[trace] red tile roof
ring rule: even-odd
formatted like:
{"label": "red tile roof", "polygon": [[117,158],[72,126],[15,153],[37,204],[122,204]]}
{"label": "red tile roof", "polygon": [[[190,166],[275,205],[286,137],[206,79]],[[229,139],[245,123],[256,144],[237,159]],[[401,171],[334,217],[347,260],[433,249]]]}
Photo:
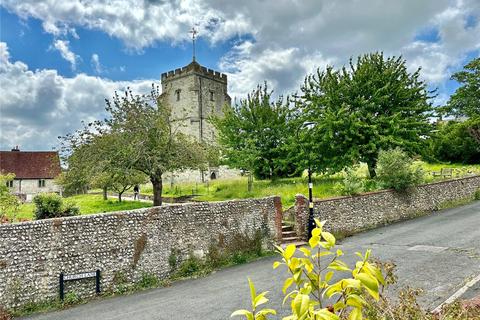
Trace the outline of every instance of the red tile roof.
{"label": "red tile roof", "polygon": [[14,173],[16,179],[37,179],[41,178],[43,179],[54,178],[61,173],[60,163],[58,153],[54,151],[39,151],[35,152],[25,151],[0,151],[0,172],[5,173]]}

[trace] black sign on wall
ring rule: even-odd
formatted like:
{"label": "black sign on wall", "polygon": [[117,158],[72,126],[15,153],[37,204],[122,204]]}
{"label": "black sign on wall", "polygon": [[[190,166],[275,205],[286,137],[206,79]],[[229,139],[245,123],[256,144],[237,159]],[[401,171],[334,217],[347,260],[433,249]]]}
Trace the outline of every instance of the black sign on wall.
{"label": "black sign on wall", "polygon": [[87,272],[76,274],[65,275],[64,273],[60,273],[59,278],[59,290],[60,298],[63,302],[64,298],[64,285],[65,281],[72,281],[85,279],[90,278],[95,278],[96,291],[96,295],[100,293],[100,270],[98,270],[91,272]]}

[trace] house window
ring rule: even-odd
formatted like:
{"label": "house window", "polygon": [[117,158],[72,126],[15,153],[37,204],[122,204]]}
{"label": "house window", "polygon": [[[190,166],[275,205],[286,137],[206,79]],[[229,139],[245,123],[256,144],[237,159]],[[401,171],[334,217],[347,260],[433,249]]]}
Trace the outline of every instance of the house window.
{"label": "house window", "polygon": [[45,187],[45,179],[42,179],[38,180],[38,187],[42,188],[40,187]]}
{"label": "house window", "polygon": [[181,90],[179,89],[175,91],[176,99],[176,101],[180,101],[180,94]]}
{"label": "house window", "polygon": [[13,188],[13,180],[9,181],[8,182],[7,180],[6,185],[8,188]]}
{"label": "house window", "polygon": [[212,91],[210,91],[210,101],[214,101],[214,92]]}

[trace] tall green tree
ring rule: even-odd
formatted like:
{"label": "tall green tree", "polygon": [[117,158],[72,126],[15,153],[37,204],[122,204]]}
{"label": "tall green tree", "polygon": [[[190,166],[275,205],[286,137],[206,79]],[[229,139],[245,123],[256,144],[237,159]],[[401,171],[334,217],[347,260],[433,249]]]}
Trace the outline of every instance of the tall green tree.
{"label": "tall green tree", "polygon": [[292,161],[288,158],[286,150],[288,138],[292,131],[290,127],[291,115],[287,101],[281,97],[274,101],[266,83],[263,86],[259,85],[256,89],[238,104],[233,106],[225,106],[223,116],[216,117],[211,120],[218,132],[218,140],[229,166],[251,170],[256,177],[261,179],[283,177],[295,173],[296,169]]}
{"label": "tall green tree", "polygon": [[448,115],[471,117],[480,116],[480,57],[474,59],[464,66],[464,70],[457,72],[452,75],[451,79],[459,82],[460,86],[450,98],[449,102],[447,104],[441,111]]}
{"label": "tall green tree", "polygon": [[439,122],[437,125],[437,130],[430,140],[431,146],[428,150],[435,158],[436,160],[470,164],[480,163],[480,140],[475,139],[474,131],[480,131],[480,116],[463,121],[453,121]]}
{"label": "tall green tree", "polygon": [[164,173],[187,169],[205,169],[208,164],[208,154],[206,146],[181,132],[181,122],[172,117],[172,113],[169,107],[161,103],[158,88],[153,87],[151,93],[146,96],[134,95],[128,90],[122,98],[116,93],[111,101],[107,101],[107,111],[111,115],[104,123],[109,131],[120,136],[124,144],[121,149],[123,158],[131,168],[142,172],[148,176],[152,184],[154,196],[154,206],[162,205],[163,175]]}
{"label": "tall green tree", "polygon": [[[84,174],[91,182],[99,174],[106,172],[115,174],[114,178],[123,178],[123,184],[140,172],[147,176],[152,183],[154,198],[154,206],[162,205],[163,173],[186,169],[205,169],[214,152],[201,142],[181,133],[180,121],[173,118],[171,109],[161,103],[158,87],[152,86],[152,91],[147,95],[135,95],[128,89],[122,97],[116,93],[111,100],[106,99],[106,110],[109,116],[104,120],[91,123],[81,130],[64,138],[67,147],[72,157],[76,155],[75,151],[82,151],[77,156],[75,163]],[[113,182],[106,179],[106,185],[111,187]],[[94,168],[86,171],[85,166]]]}
{"label": "tall green tree", "polygon": [[316,73],[307,76],[296,101],[298,108],[302,110],[302,118],[306,121],[313,121],[317,124],[309,135],[311,140],[309,147],[315,155],[315,166],[316,171],[339,170],[353,162],[361,161],[367,163],[371,177],[375,177],[375,169],[379,151],[399,147],[410,153],[419,152],[424,144],[425,138],[430,134],[432,127],[428,120],[432,114],[431,97],[425,82],[420,79],[420,68],[412,73],[407,72],[406,61],[401,57],[384,57],[383,53],[371,53],[359,57],[355,62],[351,59],[349,64],[338,70],[328,66],[324,71],[318,69]]}

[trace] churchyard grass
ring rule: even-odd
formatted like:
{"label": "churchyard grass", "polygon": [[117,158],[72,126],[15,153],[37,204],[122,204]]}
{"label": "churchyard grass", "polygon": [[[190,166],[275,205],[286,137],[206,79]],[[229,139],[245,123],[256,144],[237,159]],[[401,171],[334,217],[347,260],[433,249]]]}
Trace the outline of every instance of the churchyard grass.
{"label": "churchyard grass", "polygon": [[[255,180],[251,191],[248,191],[247,177],[240,177],[236,179],[226,180],[216,180],[205,183],[179,183],[172,186],[166,182],[164,186],[164,196],[169,197],[175,197],[189,195],[196,195],[193,199],[204,201],[218,201],[234,199],[255,198],[270,196],[275,195],[281,196],[284,208],[288,208],[294,204],[296,194],[308,194],[307,183],[306,176],[301,177],[278,179],[273,181],[269,180]],[[338,173],[333,175],[324,175],[314,176],[313,181],[314,186],[313,191],[314,197],[320,199],[336,196],[340,196],[339,191],[334,188],[335,184],[342,180],[342,174]],[[480,174],[480,165],[446,164],[437,163],[433,164],[417,161],[416,164],[421,166],[425,172],[425,176],[426,182],[434,181],[431,171],[439,171],[443,168],[450,168],[462,170],[465,174],[468,171]],[[368,175],[368,169],[366,165],[362,163],[357,170],[358,175],[366,178]],[[148,183],[141,187],[141,192],[147,194],[152,194],[152,188]]]}
{"label": "churchyard grass", "polygon": [[[177,197],[191,195],[195,195],[194,199],[201,201],[220,201],[236,199],[258,198],[276,195],[281,196],[283,207],[288,208],[294,204],[296,194],[308,194],[306,178],[306,177],[287,178],[275,180],[255,180],[251,191],[248,191],[247,176],[229,180],[216,180],[205,183],[182,183],[171,185],[166,181],[164,185],[164,197]],[[125,200],[120,203],[114,198],[105,201],[100,194],[87,194],[74,196],[67,198],[75,202],[80,208],[81,214],[90,214],[134,209],[152,206],[147,202],[142,202]],[[338,173],[334,175],[318,175],[313,178],[314,186],[313,193],[315,198],[320,199],[341,195],[334,185],[342,180],[342,174]],[[426,171],[426,182],[434,181],[431,171],[439,171],[443,168],[452,168],[460,171],[480,174],[480,165],[446,164],[437,163],[433,164],[422,162],[415,162]],[[21,205],[16,215],[16,220],[27,219],[33,219],[34,204],[30,203]],[[357,171],[358,176],[365,177],[369,174],[366,165],[361,165]],[[141,194],[152,194],[151,184],[146,184],[141,187]]]}
{"label": "churchyard grass", "polygon": [[[153,205],[147,202],[131,201],[126,200],[119,202],[115,199],[103,200],[102,195],[92,194],[84,194],[82,195],[78,195],[66,198],[66,200],[72,201],[76,203],[80,209],[80,214],[90,214],[117,211],[129,210],[147,207],[151,207]],[[20,206],[15,218],[18,220],[26,219],[33,220],[35,207],[33,203],[25,203]],[[8,217],[13,219],[13,213]]]}

